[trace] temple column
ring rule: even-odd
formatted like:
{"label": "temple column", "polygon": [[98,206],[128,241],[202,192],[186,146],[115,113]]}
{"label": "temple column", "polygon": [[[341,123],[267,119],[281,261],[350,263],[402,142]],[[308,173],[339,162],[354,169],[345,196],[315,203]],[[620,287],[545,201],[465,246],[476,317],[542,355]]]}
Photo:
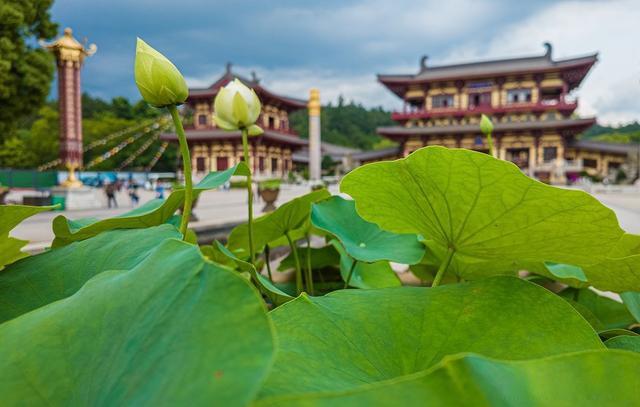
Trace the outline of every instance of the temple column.
{"label": "temple column", "polygon": [[319,89],[311,89],[308,106],[309,116],[309,177],[311,182],[318,181],[321,179],[321,138],[320,115],[320,109],[321,109],[319,93]]}
{"label": "temple column", "polygon": [[530,149],[530,176],[534,177],[537,166],[540,161],[538,155],[539,148],[540,142],[540,134],[533,134],[533,138],[534,142],[532,147]]}

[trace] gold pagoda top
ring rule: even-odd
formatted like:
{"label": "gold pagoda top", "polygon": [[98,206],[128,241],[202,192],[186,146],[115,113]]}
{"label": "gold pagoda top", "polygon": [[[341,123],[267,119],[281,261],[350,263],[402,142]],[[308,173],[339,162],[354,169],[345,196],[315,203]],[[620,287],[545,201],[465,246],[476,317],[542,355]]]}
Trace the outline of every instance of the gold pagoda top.
{"label": "gold pagoda top", "polygon": [[85,56],[92,56],[97,50],[97,46],[91,43],[88,47],[82,44],[73,37],[72,33],[72,29],[67,27],[64,31],[63,35],[51,43],[40,42],[42,46],[55,54],[58,60],[77,62],[82,62]]}
{"label": "gold pagoda top", "polygon": [[307,108],[308,106],[309,115],[314,116],[320,116],[321,105],[320,102],[320,97],[319,90],[315,88],[310,89],[310,96]]}

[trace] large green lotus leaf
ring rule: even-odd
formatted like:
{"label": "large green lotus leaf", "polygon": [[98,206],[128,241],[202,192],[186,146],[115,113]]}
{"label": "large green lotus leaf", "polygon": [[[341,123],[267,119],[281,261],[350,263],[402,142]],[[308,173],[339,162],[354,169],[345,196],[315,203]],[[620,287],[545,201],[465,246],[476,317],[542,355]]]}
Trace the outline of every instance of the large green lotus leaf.
{"label": "large green lotus leaf", "polygon": [[589,282],[592,286],[605,291],[623,292],[628,291],[640,291],[640,254],[619,258],[609,258],[594,264],[583,266],[584,270]]}
{"label": "large green lotus leaf", "polygon": [[598,336],[588,323],[563,299],[539,286],[513,277],[495,277],[468,283],[445,285],[434,288],[403,287],[374,290],[341,290],[322,297],[310,297],[303,295],[271,312],[276,327],[279,345],[275,364],[261,392],[261,397],[321,391],[341,391],[422,371],[436,364],[445,356],[463,352],[473,352],[501,359],[529,359],[576,351],[605,348]]}
{"label": "large green lotus leaf", "polygon": [[[315,202],[329,197],[330,193],[325,189],[321,189],[294,199],[282,205],[274,211],[255,219],[253,225],[254,249],[256,252],[260,251],[268,244],[301,227],[309,217],[311,210],[311,205]],[[248,224],[241,224],[233,229],[229,235],[227,247],[234,253],[246,253],[248,258],[249,253]]]}
{"label": "large green lotus leaf", "polygon": [[346,251],[339,241],[334,239],[330,243],[336,250],[340,257],[340,274],[344,282],[349,281],[349,286],[357,288],[366,289],[397,287],[402,285],[401,281],[388,262],[383,260],[372,263],[359,262],[356,264],[350,279],[349,274],[354,260]]}
{"label": "large green lotus leaf", "polygon": [[273,329],[258,293],[237,273],[206,261],[195,246],[172,239],[158,245],[155,251],[133,269],[107,271],[91,279],[74,295],[0,325],[0,391],[5,405],[56,405],[61,406],[88,405],[247,405],[254,397],[272,362],[273,354]]}
{"label": "large green lotus leaf", "polygon": [[[320,248],[312,248],[309,250],[311,254],[311,266],[312,270],[316,270],[332,266],[338,266],[340,261],[340,256],[336,250],[331,244]],[[279,263],[278,271],[286,271],[295,268],[295,260],[292,252]],[[300,263],[306,267],[307,261],[308,249],[305,247],[299,247],[297,248]]]}
{"label": "large green lotus leaf", "polygon": [[580,282],[587,283],[587,279],[581,267],[570,265],[558,263],[550,262],[544,262],[544,265],[551,274],[559,279],[572,279],[576,280]]}
{"label": "large green lotus leaf", "polygon": [[[99,220],[91,218],[72,221],[61,215],[55,218],[53,222],[53,229],[55,237],[51,247],[61,247],[72,242],[86,239],[108,230],[143,228],[160,225],[168,221],[184,203],[184,189],[178,189],[170,194],[166,200],[155,199],[127,213],[107,219]],[[246,175],[246,165],[238,165],[221,172],[211,172],[200,181],[194,188],[195,196],[204,191],[216,188],[224,184],[234,175]]]}
{"label": "large green lotus leaf", "polygon": [[[355,199],[358,213],[365,219],[395,233],[416,233],[434,241],[443,250],[452,250],[454,269],[459,271],[465,279],[471,279],[496,273],[504,273],[510,264],[511,271],[517,271],[518,263],[540,263],[546,261],[582,266],[603,261],[624,233],[619,226],[614,212],[585,192],[552,187],[529,178],[513,164],[479,152],[431,146],[416,151],[404,159],[365,165],[347,174],[341,183],[341,190]],[[454,265],[458,263],[481,265],[469,271]],[[617,274],[608,276],[612,280],[625,278]],[[585,270],[588,280],[593,283],[589,270]]]}
{"label": "large green lotus leaf", "polygon": [[640,254],[619,258],[608,258],[593,264],[580,265],[585,277],[588,282],[582,282],[576,278],[562,278],[550,272],[543,262],[514,260],[508,261],[494,260],[453,264],[451,268],[459,275],[475,277],[491,274],[511,274],[516,270],[525,270],[554,279],[560,282],[576,288],[586,288],[590,286],[606,291],[621,292],[640,289]]}
{"label": "large green lotus leaf", "polygon": [[236,268],[237,262],[226,254],[221,251],[216,241],[209,245],[203,245],[199,246],[202,254],[209,260],[215,263],[226,266],[232,268]]}
{"label": "large green lotus leaf", "polygon": [[94,237],[24,259],[9,266],[0,275],[0,323],[50,303],[73,295],[92,277],[107,270],[132,268],[146,258],[152,250],[165,240],[180,237],[179,232],[172,225],[163,225],[146,229],[118,230],[106,232]]}
{"label": "large green lotus leaf", "polygon": [[607,254],[612,258],[616,258],[640,254],[640,235],[625,233],[619,240],[612,250]]}
{"label": "large green lotus leaf", "polygon": [[329,199],[312,205],[311,220],[313,225],[332,234],[338,238],[351,257],[361,261],[371,263],[383,260],[406,264],[417,264],[422,258],[425,251],[416,234],[399,234],[388,232],[379,228],[376,224],[367,221],[361,218],[356,211],[354,201],[344,199],[339,196],[334,196]]}
{"label": "large green lotus leaf", "polygon": [[281,290],[273,284],[274,283],[261,274],[257,272],[256,268],[250,263],[240,259],[233,253],[219,242],[217,240],[214,245],[219,252],[235,262],[240,270],[250,273],[251,276],[261,292],[275,305],[278,306],[294,299],[295,298]]}
{"label": "large green lotus leaf", "polygon": [[20,250],[29,242],[9,236],[10,231],[25,219],[41,212],[51,210],[54,206],[34,206],[12,205],[0,205],[0,271],[5,266],[30,255]]}
{"label": "large green lotus leaf", "polygon": [[325,406],[329,407],[342,406],[462,406],[495,407],[519,406],[524,407],[547,406],[629,406],[638,404],[638,389],[640,385],[640,376],[637,372],[640,364],[640,356],[629,352],[600,350],[577,353],[524,361],[508,361],[491,359],[477,355],[460,355],[447,358],[433,368],[419,373],[372,385],[364,385],[352,390],[277,397],[264,400],[256,405],[263,407],[268,406]]}
{"label": "large green lotus leaf", "polygon": [[[604,297],[589,289],[585,289],[567,288],[558,294],[573,305],[577,304],[588,309],[601,323],[601,325],[593,325],[596,330],[607,330],[619,328],[626,328],[634,323],[634,318],[623,304],[610,298]],[[576,306],[576,310],[580,311],[580,307]]]}
{"label": "large green lotus leaf", "polygon": [[606,258],[595,263],[582,266],[588,278],[589,284],[575,284],[575,281],[559,279],[562,282],[575,287],[583,287],[591,285],[602,290],[620,292],[640,289],[640,235],[624,234],[608,254]]}
{"label": "large green lotus leaf", "polygon": [[614,349],[627,350],[635,352],[640,353],[640,336],[621,335],[609,339],[605,341],[605,345],[610,349]]}
{"label": "large green lotus leaf", "polygon": [[640,322],[640,292],[624,292],[620,294],[623,302],[629,311],[633,316],[635,318],[636,322]]}

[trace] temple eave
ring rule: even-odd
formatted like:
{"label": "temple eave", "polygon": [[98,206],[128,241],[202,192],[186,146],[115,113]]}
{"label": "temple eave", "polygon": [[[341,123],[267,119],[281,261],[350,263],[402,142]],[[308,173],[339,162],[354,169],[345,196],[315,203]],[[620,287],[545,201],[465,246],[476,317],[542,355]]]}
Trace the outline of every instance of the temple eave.
{"label": "temple eave", "polygon": [[[579,133],[587,129],[596,123],[596,118],[582,118],[580,119],[548,120],[544,121],[517,122],[503,123],[499,122],[494,124],[494,134],[513,132],[519,132],[553,130],[567,130],[573,133]],[[477,124],[467,124],[463,125],[453,125],[414,127],[393,126],[377,128],[377,133],[384,136],[394,138],[401,138],[413,136],[417,136],[463,134],[472,134],[479,133],[479,129]]]}
{"label": "temple eave", "polygon": [[[208,129],[204,130],[186,130],[185,134],[188,142],[202,142],[209,143],[227,141],[241,141],[241,135],[240,131],[231,132],[218,129]],[[308,144],[307,139],[301,139],[296,135],[266,130],[262,135],[251,137],[250,140],[256,140],[271,142],[275,144],[287,145],[293,148],[300,148]],[[176,133],[165,133],[160,135],[160,139],[164,141],[178,142]]]}

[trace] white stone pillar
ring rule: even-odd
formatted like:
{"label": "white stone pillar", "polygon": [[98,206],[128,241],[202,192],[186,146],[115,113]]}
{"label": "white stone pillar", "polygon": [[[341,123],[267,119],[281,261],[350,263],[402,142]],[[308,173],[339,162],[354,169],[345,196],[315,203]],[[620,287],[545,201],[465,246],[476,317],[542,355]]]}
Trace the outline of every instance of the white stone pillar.
{"label": "white stone pillar", "polygon": [[314,88],[310,92],[310,96],[308,105],[309,119],[309,171],[310,181],[319,181],[321,178],[321,139],[320,116],[320,111],[321,107],[320,103],[319,90]]}

